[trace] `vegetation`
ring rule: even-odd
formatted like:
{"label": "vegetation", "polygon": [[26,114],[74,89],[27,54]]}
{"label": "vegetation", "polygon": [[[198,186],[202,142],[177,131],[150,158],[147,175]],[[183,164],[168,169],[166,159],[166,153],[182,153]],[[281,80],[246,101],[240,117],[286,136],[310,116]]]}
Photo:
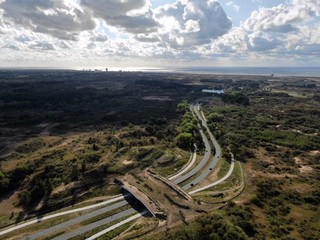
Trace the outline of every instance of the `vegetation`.
{"label": "vegetation", "polygon": [[[165,229],[168,239],[317,239],[320,234],[319,224],[320,180],[319,130],[320,126],[319,79],[283,78],[267,78],[263,76],[213,76],[166,74],[105,73],[33,71],[10,72],[2,71],[0,77],[0,227],[40,214],[96,197],[119,194],[121,189],[114,184],[114,179],[127,173],[134,174],[151,166],[159,173],[166,175],[172,174],[187,162],[194,143],[201,152],[203,145],[197,121],[190,112],[189,102],[208,96],[203,105],[209,128],[218,139],[224,150],[225,159],[230,160],[229,149],[234,153],[236,160],[241,160],[246,176],[246,187],[242,195],[221,209],[193,219],[183,212],[183,205],[177,202],[182,209],[180,213],[181,225]],[[232,177],[224,184],[212,190],[219,192],[199,199],[210,199],[214,202],[223,195],[226,187],[237,184],[239,179]],[[225,89],[226,94],[218,96],[200,93],[203,88]],[[120,232],[114,232],[106,237],[113,237]],[[146,237],[155,239],[150,231]]]}
{"label": "vegetation", "polygon": [[[218,133],[219,141],[225,148],[229,146],[236,159],[246,163],[245,166],[248,184],[247,188],[241,198],[241,203],[233,207],[246,211],[234,214],[240,216],[242,220],[249,220],[241,224],[230,212],[230,206],[219,215],[241,228],[249,239],[316,239],[320,232],[319,225],[319,218],[315,212],[319,211],[319,201],[318,197],[319,181],[318,177],[320,140],[319,133],[319,101],[315,102],[312,94],[315,89],[302,90],[306,93],[304,99],[299,96],[294,97],[283,93],[264,92],[261,88],[255,91],[242,89],[241,93],[246,95],[251,105],[230,100],[230,97],[215,98],[207,103],[205,110],[212,131]],[[276,86],[281,89],[283,82]],[[303,91],[295,89],[298,93]]]}
{"label": "vegetation", "polygon": [[234,221],[232,223],[224,219],[221,215],[215,214],[209,214],[202,216],[195,221],[190,224],[186,226],[181,227],[169,234],[168,239],[177,239],[181,240],[194,239],[205,239],[212,240],[227,239],[244,240],[249,238],[246,232],[251,235],[255,236],[255,231],[250,219],[250,214],[238,208],[229,206],[227,213]]}
{"label": "vegetation", "polygon": [[[194,127],[189,122],[190,115],[188,101],[181,100],[191,97],[190,91],[192,87],[185,81],[175,83],[176,75],[159,81],[159,76],[145,74],[140,76],[132,73],[100,73],[41,71],[25,71],[11,72],[1,71],[0,76],[0,187],[1,194],[0,205],[0,215],[10,215],[14,211],[14,217],[0,223],[0,227],[21,220],[31,214],[43,213],[67,206],[94,196],[118,194],[121,190],[113,184],[115,177],[152,166],[164,172],[168,166],[172,168],[181,167],[189,159],[189,153],[177,148],[177,143],[173,140],[181,133],[192,133],[192,139],[186,139],[187,143],[178,145],[187,150],[193,146]],[[3,199],[9,199],[13,211],[7,211],[2,208]],[[181,114],[185,114],[183,128],[179,126]]]}

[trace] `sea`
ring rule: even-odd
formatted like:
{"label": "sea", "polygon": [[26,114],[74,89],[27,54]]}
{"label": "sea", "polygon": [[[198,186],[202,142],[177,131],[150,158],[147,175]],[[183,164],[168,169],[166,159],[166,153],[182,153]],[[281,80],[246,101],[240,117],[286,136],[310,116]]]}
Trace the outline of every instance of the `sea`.
{"label": "sea", "polygon": [[165,72],[187,73],[202,74],[214,74],[235,75],[264,75],[287,76],[301,76],[320,77],[320,67],[190,67],[172,68],[147,68],[145,69],[141,68],[140,71]]}
{"label": "sea", "polygon": [[[272,75],[277,76],[299,76],[320,77],[320,67],[202,67],[196,66],[198,67],[113,67],[107,68],[109,72],[110,71],[133,72],[148,72],[171,73],[177,73],[200,74],[210,74],[233,75],[263,75],[268,76]],[[70,70],[93,71],[106,71],[105,67],[87,67],[85,68],[80,68],[68,69]],[[12,68],[8,69],[0,67],[0,70],[50,70],[54,70],[53,68],[20,68],[16,69]],[[56,68],[55,70],[61,70],[63,69]]]}
{"label": "sea", "polygon": [[202,67],[196,66],[198,67],[154,67],[156,68],[148,67],[144,68],[140,67],[109,68],[109,71],[129,71],[152,72],[162,72],[164,73],[169,72],[173,73],[208,74],[212,74],[235,75],[264,75],[287,76],[301,76],[320,77],[320,67]]}

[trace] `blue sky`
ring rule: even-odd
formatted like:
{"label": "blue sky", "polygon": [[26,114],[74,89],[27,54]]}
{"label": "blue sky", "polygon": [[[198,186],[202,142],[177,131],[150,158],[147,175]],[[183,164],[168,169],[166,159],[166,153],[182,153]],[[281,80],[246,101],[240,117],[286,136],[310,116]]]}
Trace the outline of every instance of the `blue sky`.
{"label": "blue sky", "polygon": [[103,67],[153,67],[188,66],[320,66],[320,0],[152,0],[132,0],[128,1],[110,0],[36,0],[30,1],[8,0],[0,0],[0,67],[66,67],[70,68]]}

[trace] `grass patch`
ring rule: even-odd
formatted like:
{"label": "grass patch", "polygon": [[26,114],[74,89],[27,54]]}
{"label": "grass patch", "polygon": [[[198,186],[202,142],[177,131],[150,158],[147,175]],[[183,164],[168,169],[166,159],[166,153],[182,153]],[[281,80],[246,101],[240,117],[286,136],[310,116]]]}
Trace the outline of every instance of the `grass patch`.
{"label": "grass patch", "polygon": [[305,150],[315,150],[320,149],[320,138],[315,136],[310,136],[288,131],[284,131],[278,130],[279,131],[271,130],[240,130],[238,132],[250,138],[260,141],[270,142],[279,145],[286,146],[298,149]]}
{"label": "grass patch", "polygon": [[217,203],[229,199],[238,194],[238,193],[242,188],[243,187],[242,182],[242,178],[240,166],[238,162],[236,162],[235,165],[234,170],[231,176],[223,182],[213,187],[203,191],[201,194],[193,196],[197,200],[201,200],[207,202]]}

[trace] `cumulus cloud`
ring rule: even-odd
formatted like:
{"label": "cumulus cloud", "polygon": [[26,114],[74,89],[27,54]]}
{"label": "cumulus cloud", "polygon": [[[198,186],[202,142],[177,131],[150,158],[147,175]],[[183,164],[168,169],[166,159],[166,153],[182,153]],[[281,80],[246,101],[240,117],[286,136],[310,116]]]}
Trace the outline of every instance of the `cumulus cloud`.
{"label": "cumulus cloud", "polygon": [[248,35],[248,47],[250,50],[257,51],[269,51],[274,49],[278,46],[281,45],[281,41],[276,38],[270,34],[266,34],[261,32],[256,32]]}
{"label": "cumulus cloud", "polygon": [[307,21],[319,15],[320,11],[320,0],[293,0],[291,4],[281,4],[272,8],[262,8],[258,10],[253,12],[249,18],[244,22],[243,27],[250,31],[265,31],[287,33],[296,30],[296,25]]}
{"label": "cumulus cloud", "polygon": [[136,40],[140,42],[144,42],[151,43],[159,42],[160,40],[156,35],[152,34],[137,34],[135,37]]}
{"label": "cumulus cloud", "polygon": [[99,33],[97,34],[92,37],[91,36],[91,41],[98,42],[104,42],[108,41],[109,38],[108,37],[106,34]]}
{"label": "cumulus cloud", "polygon": [[47,51],[52,50],[50,51],[56,50],[56,47],[52,43],[45,41],[40,41],[35,44],[30,45],[29,47],[30,49],[41,50]]}
{"label": "cumulus cloud", "polygon": [[[320,0],[288,0],[277,6],[270,8],[261,8],[254,11],[248,19],[243,21],[240,26],[234,27],[218,1],[210,0],[177,0],[173,3],[164,5],[152,10],[149,0],[0,0],[0,52],[2,64],[11,61],[46,61],[50,63],[54,59],[61,60],[65,64],[67,59],[73,62],[96,63],[111,59],[122,61],[124,59],[135,63],[142,59],[149,64],[155,63],[160,65],[171,61],[191,62],[195,64],[198,59],[226,61],[230,59],[242,65],[247,60],[253,63],[265,59],[270,60],[280,58],[293,59],[301,57],[310,58],[320,57],[320,24],[318,20],[320,15]],[[225,2],[229,8],[241,1],[229,0]],[[264,3],[268,0],[254,0]]]}
{"label": "cumulus cloud", "polygon": [[316,20],[320,12],[320,0],[293,0],[271,8],[261,8],[253,12],[249,18],[238,27],[233,27],[228,33],[221,36],[210,44],[205,46],[200,49],[202,55],[211,56],[235,57],[235,59],[240,59],[244,57],[249,61],[262,61],[262,59],[273,61],[276,59],[298,59],[302,57],[312,59],[320,56],[320,23]]}
{"label": "cumulus cloud", "polygon": [[226,1],[226,5],[232,8],[234,11],[239,12],[240,8],[240,6],[236,4],[232,1],[228,1],[227,3]]}
{"label": "cumulus cloud", "polygon": [[128,1],[110,0],[82,0],[81,5],[85,6],[91,9],[100,17],[105,19],[109,19],[113,17],[121,16],[126,15],[131,11],[143,8],[147,5],[147,1],[145,0],[132,0]]}
{"label": "cumulus cloud", "polygon": [[16,51],[20,50],[20,47],[16,44],[7,44],[3,46],[2,47],[2,48],[14,50],[18,50]]}
{"label": "cumulus cloud", "polygon": [[204,1],[192,0],[179,0],[170,5],[166,5],[155,10],[155,17],[162,26],[162,29],[159,30],[161,39],[174,47],[189,47],[208,43],[212,40],[226,33],[231,28],[232,24],[221,6],[219,2],[211,0]]}
{"label": "cumulus cloud", "polygon": [[211,44],[211,52],[218,53],[227,53],[225,54],[233,53],[237,53],[244,54],[247,52],[248,48],[248,32],[242,28],[240,27],[233,27],[231,31],[230,31],[226,34],[220,37]]}
{"label": "cumulus cloud", "polygon": [[143,33],[152,32],[156,31],[157,25],[155,21],[152,17],[152,13],[149,7],[149,2],[145,0],[132,0],[128,1],[110,0],[82,0],[81,5],[93,11],[94,16],[98,18],[104,19],[108,25],[119,27],[128,32],[133,33]]}
{"label": "cumulus cloud", "polygon": [[0,8],[2,8],[4,12],[3,16],[17,24],[24,26],[36,32],[49,34],[57,38],[69,40],[76,40],[77,33],[86,30],[94,29],[96,25],[88,11],[84,9],[81,9],[71,2],[60,0],[34,0],[30,1],[12,0],[6,0],[0,4]]}

